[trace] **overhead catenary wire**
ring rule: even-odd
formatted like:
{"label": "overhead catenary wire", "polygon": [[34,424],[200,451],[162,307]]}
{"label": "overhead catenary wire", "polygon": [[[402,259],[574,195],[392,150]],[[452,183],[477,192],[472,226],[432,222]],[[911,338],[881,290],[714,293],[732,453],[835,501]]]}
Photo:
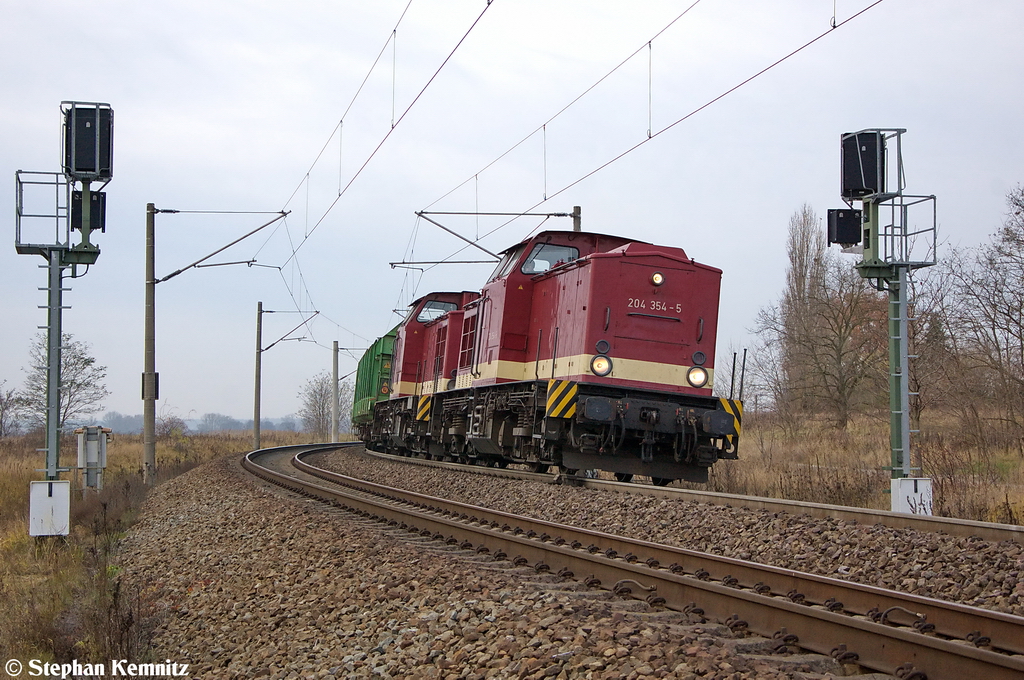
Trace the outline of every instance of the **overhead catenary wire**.
{"label": "overhead catenary wire", "polygon": [[[646,41],[637,51],[647,48],[649,60],[648,69],[648,121],[649,125],[647,139],[629,148],[552,193],[547,193],[546,162],[544,200],[534,205],[535,207],[558,196],[636,150],[648,141],[656,138],[772,69],[816,42],[833,29],[825,32],[710,100],[680,118],[656,131],[653,128],[653,71],[652,40]],[[312,234],[336,206],[341,195],[350,188],[355,180],[390,136],[389,131],[344,187],[339,184],[339,195],[309,229],[304,230],[305,235],[301,242],[293,245],[292,252],[285,264],[296,258],[299,249],[305,244]],[[429,208],[462,186],[471,179],[479,185],[479,175],[528,139],[539,130],[546,133],[545,126],[602,82],[637,53],[634,53],[614,69],[599,80],[536,130],[454,189],[427,206]],[[405,116],[437,75],[436,71],[431,78],[410,105],[395,122],[396,127]],[[843,26],[882,2],[878,0],[842,22],[836,24],[835,28]],[[658,37],[666,30],[700,2],[697,0],[654,37]],[[481,235],[477,232],[477,241],[487,237],[514,221],[510,220]],[[417,280],[413,290],[418,287],[423,278],[411,272],[406,272],[406,283]],[[465,34],[437,71],[441,70],[465,39]],[[483,16],[482,11],[467,33],[473,29]],[[458,250],[462,253],[468,245]],[[386,43],[383,52],[390,43]]]}
{"label": "overhead catenary wire", "polygon": [[[314,159],[310,166],[285,203],[287,207],[305,184],[306,189],[304,223],[304,238],[296,247],[286,222],[278,226],[284,226],[291,251],[291,255],[277,268],[288,294],[297,310],[302,306],[296,295],[296,286],[290,285],[283,271],[284,267],[293,262],[298,275],[300,287],[305,293],[308,300],[312,297],[305,281],[297,255],[297,251],[308,237],[312,230],[309,225],[310,176],[325,152],[330,146],[335,134],[338,134],[339,162],[338,199],[343,194],[342,182],[344,121],[390,44],[394,45],[397,39],[397,31],[412,4],[412,0],[408,0],[395,25],[347,106],[339,121]],[[257,251],[256,255],[263,250],[277,232],[276,227]],[[347,332],[357,335],[325,316],[324,318]],[[394,101],[394,80],[397,66],[393,63],[393,103]],[[307,331],[313,336],[313,329],[307,325]],[[397,60],[397,51],[393,49],[393,58]]]}
{"label": "overhead catenary wire", "polygon": [[[410,7],[414,0],[409,0],[395,25],[374,61],[367,72],[335,127],[303,177],[285,203],[286,207],[298,192],[319,161],[323,154],[330,145],[335,133],[341,130],[343,121],[350,111],[392,40]],[[339,180],[339,197],[341,191]]]}
{"label": "overhead catenary wire", "polygon": [[546,133],[546,126],[554,121],[629,62],[646,47],[652,42],[662,35],[691,11],[702,0],[696,0],[687,7],[646,42],[626,57],[610,70],[545,121],[519,141],[464,181],[426,206],[428,209],[461,188],[471,180],[478,179],[479,175],[500,161],[538,133]]}
{"label": "overhead catenary wire", "polygon": [[[636,150],[662,134],[670,130],[776,67],[820,40],[835,30],[843,26],[878,5],[885,0],[877,0],[846,19],[818,35],[779,59],[673,122],[659,130],[646,139],[634,145],[572,182],[563,187],[547,198],[547,200],[564,192]],[[546,201],[542,201],[527,209],[531,210]]]}
{"label": "overhead catenary wire", "polygon": [[333,210],[340,200],[387,141],[398,126],[415,106],[426,91],[449,62],[459,48],[482,19],[492,4],[492,0],[488,0],[483,9],[450,52],[409,104],[358,169],[305,236],[285,263],[292,259],[307,241],[312,234]]}
{"label": "overhead catenary wire", "polygon": [[[160,279],[156,280],[156,283],[162,283],[184,272],[191,268],[196,267],[210,258],[253,235],[263,229],[277,221],[283,219],[288,213],[285,211],[281,211],[278,216],[244,235],[198,260],[186,266],[179,269]],[[179,213],[188,211],[177,211],[164,210],[161,212],[175,212]]]}
{"label": "overhead catenary wire", "polygon": [[648,126],[647,135],[650,139],[653,129],[653,41],[648,41]]}
{"label": "overhead catenary wire", "polygon": [[[591,170],[522,211],[528,213],[544,203],[565,192],[601,171],[677,126],[763,75],[820,40],[837,29],[842,27],[883,2],[885,0],[876,0],[844,20],[836,24],[760,70],[731,87],[669,124]],[[493,234],[514,222],[517,218],[513,218],[490,230],[477,239],[479,241]],[[509,153],[508,151],[484,168],[489,167]],[[432,203],[432,205],[459,188],[457,187]],[[453,253],[450,258],[465,250],[466,246]],[[600,80],[607,78],[610,72]]]}
{"label": "overhead catenary wire", "polygon": [[[415,293],[418,288],[418,281],[415,285],[411,283],[411,277],[415,275],[412,268],[406,268],[398,294],[398,298],[392,308],[393,310],[399,309],[403,306],[402,302],[403,294],[409,286],[414,299]],[[417,214],[403,257],[411,260],[415,255],[415,247],[419,226],[422,218]],[[420,279],[422,279],[422,269],[418,269],[421,272]]]}
{"label": "overhead catenary wire", "polygon": [[[307,324],[309,320],[320,313],[316,310],[309,318],[305,319],[292,329],[290,330],[268,346],[259,351],[263,352],[267,351],[280,342],[290,338],[288,336],[296,330]],[[294,340],[302,340],[302,338],[291,338]],[[268,313],[265,310],[264,313]]]}
{"label": "overhead catenary wire", "polygon": [[162,213],[185,214],[275,214],[279,214],[283,211],[250,211],[228,210],[191,210],[169,209],[160,209],[155,212]]}
{"label": "overhead catenary wire", "polygon": [[[312,234],[336,206],[342,196],[348,189],[365,168],[370,161],[390,136],[390,132],[394,130],[428,87],[434,80],[440,71],[448,62],[470,33],[476,26],[482,18],[487,9],[491,4],[491,0],[489,0],[483,10],[456,45],[448,56],[411,103],[396,121],[394,118],[395,94],[395,88],[397,64],[397,49],[396,45],[397,35],[397,29],[409,8],[412,0],[410,0],[389,37],[384,44],[349,104],[337,125],[311,165],[309,170],[297,186],[288,200],[289,204],[304,182],[306,185],[308,194],[309,186],[309,173],[313,170],[325,151],[330,145],[335,133],[339,134],[339,156],[340,156],[342,151],[342,135],[344,124],[344,120],[348,113],[351,109],[370,76],[380,61],[390,44],[392,48],[393,59],[392,80],[393,91],[392,104],[393,108],[392,115],[392,127],[355,173],[344,186],[342,186],[341,165],[341,158],[339,157],[339,186],[338,194],[317,221],[310,227],[306,224],[302,241],[297,245],[291,243],[291,255],[283,263],[282,267],[290,263],[293,259],[297,259],[298,250],[305,244]],[[624,64],[628,62],[637,52],[633,53],[608,74],[602,78],[571,102],[550,120],[552,120],[570,107]],[[413,285],[413,289],[412,295],[415,296],[415,291],[422,279],[422,273],[417,277],[412,271],[407,271],[402,287],[405,291],[408,285],[412,283],[411,277],[417,282]],[[690,10],[698,4],[701,0],[696,0],[690,5],[671,22],[655,35],[651,40],[661,35],[677,21],[687,14]],[[545,142],[544,158],[545,185],[544,190],[547,194],[546,161],[546,139]],[[476,240],[480,240],[479,229],[477,226]],[[533,133],[522,141],[525,142]],[[478,182],[478,178],[475,174],[474,178]],[[290,289],[288,294],[294,295]],[[306,218],[308,221],[308,206]],[[542,224],[546,221],[546,217],[541,223]],[[651,41],[648,41],[648,48]],[[510,149],[504,156],[513,149]],[[450,261],[450,257],[445,259]],[[500,157],[494,161],[500,160]],[[493,165],[493,162],[487,166]]]}
{"label": "overhead catenary wire", "polygon": [[[298,286],[290,283],[286,277],[282,266],[252,264],[249,266],[260,266],[277,269],[283,284],[295,308],[293,311],[301,313],[301,301],[296,296],[296,288],[300,287],[305,293],[309,306],[316,307],[312,302],[312,296],[306,283],[306,277],[302,270],[300,260],[296,257],[293,261],[298,280]],[[320,311],[318,317],[332,324],[339,329],[355,337],[368,342],[368,339],[346,327],[332,318]],[[281,222],[285,225],[285,232],[288,239],[291,244],[291,234],[287,227],[287,218]],[[314,335],[312,327],[306,326],[310,335]]]}

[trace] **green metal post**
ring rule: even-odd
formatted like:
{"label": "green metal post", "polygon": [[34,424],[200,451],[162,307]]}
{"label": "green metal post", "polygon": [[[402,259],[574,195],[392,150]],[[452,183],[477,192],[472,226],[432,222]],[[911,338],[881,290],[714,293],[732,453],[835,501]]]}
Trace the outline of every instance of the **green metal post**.
{"label": "green metal post", "polygon": [[81,212],[82,216],[81,231],[82,241],[78,249],[88,250],[93,247],[90,241],[91,235],[91,190],[89,181],[82,181],[82,201]]}
{"label": "green metal post", "polygon": [[885,261],[885,245],[880,241],[879,204],[874,200],[868,198],[863,201],[863,260],[856,266],[861,276],[878,282],[880,288],[884,287],[889,291],[888,325],[890,420],[891,478],[908,477],[909,471],[909,401],[907,393],[906,374],[908,362],[907,333],[907,300],[908,296],[907,265],[891,264]]}
{"label": "green metal post", "polygon": [[58,480],[60,471],[59,463],[60,449],[60,390],[62,347],[62,311],[63,248],[55,247],[47,250],[48,266],[47,376],[46,439],[46,480]]}
{"label": "green metal post", "polygon": [[155,364],[155,218],[156,210],[154,204],[148,203],[146,207],[145,287],[144,342],[144,370],[142,378],[142,398],[144,402],[143,443],[142,469],[145,485],[154,486],[156,479],[156,438],[155,431],[157,390],[158,382]]}
{"label": "green metal post", "polygon": [[909,402],[906,370],[908,365],[907,328],[907,266],[896,266],[896,276],[887,280],[889,291],[889,313],[890,419],[891,479],[909,477],[909,437],[910,433],[909,418]]}
{"label": "green metal post", "polygon": [[882,259],[883,248],[879,238],[879,204],[868,198],[863,201],[863,260],[855,266],[861,276],[866,279],[887,280],[893,278],[894,273],[892,267]]}
{"label": "green metal post", "polygon": [[261,375],[262,335],[262,320],[263,310],[262,301],[258,301],[256,323],[255,369],[254,396],[253,437],[253,450],[259,450],[261,447],[261,429],[260,425],[261,415],[261,384],[262,380]]}

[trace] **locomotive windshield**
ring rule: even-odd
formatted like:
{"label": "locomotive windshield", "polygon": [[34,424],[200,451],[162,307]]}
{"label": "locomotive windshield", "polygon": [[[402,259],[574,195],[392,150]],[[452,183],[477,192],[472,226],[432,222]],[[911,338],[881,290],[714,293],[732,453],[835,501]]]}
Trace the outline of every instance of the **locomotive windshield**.
{"label": "locomotive windshield", "polygon": [[524,250],[523,246],[506,251],[488,281],[492,281],[503,277],[507,275]]}
{"label": "locomotive windshield", "polygon": [[449,312],[458,308],[457,303],[434,300],[426,302],[418,314],[416,320],[422,323],[430,322]]}
{"label": "locomotive windshield", "polygon": [[537,244],[524,264],[521,271],[525,274],[538,274],[546,272],[553,268],[576,260],[579,256],[578,248],[554,244]]}

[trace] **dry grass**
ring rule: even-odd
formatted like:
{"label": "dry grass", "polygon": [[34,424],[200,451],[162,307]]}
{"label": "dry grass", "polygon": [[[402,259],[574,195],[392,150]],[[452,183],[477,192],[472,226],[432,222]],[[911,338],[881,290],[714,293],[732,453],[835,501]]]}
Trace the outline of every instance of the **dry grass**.
{"label": "dry grass", "polygon": [[[144,662],[149,634],[146,612],[140,610],[138,593],[123,593],[111,558],[117,542],[135,518],[147,491],[140,474],[142,443],[140,435],[117,435],[108,446],[108,463],[103,490],[82,492],[77,478],[72,482],[71,533],[66,537],[29,538],[28,533],[28,482],[41,478],[44,454],[35,450],[42,446],[38,435],[0,440],[0,658],[37,659],[46,662],[104,662],[112,658],[127,658]],[[158,483],[218,457],[239,454],[252,448],[248,433],[221,433],[173,437],[157,443]],[[263,432],[265,447],[303,443],[305,435],[282,432]],[[76,440],[72,437],[62,442],[62,461],[66,464],[75,458]]]}
{"label": "dry grass", "polygon": [[[780,426],[769,414],[746,413],[739,460],[720,462],[713,467],[708,488],[715,491],[882,509],[890,509],[889,472],[883,468],[890,465],[888,421],[863,417],[854,420],[844,433],[826,423],[807,419],[798,428]],[[920,476],[932,478],[936,514],[961,518],[1019,524],[1024,518],[1024,459],[1017,438],[996,438],[980,443],[963,435],[963,431],[952,417],[937,416],[922,423],[921,432],[911,440],[915,466],[922,465]]]}
{"label": "dry grass", "polygon": [[[43,459],[38,438],[0,439],[0,659],[100,662],[116,657],[144,661],[150,632],[148,613],[140,609],[140,593],[123,593],[111,558],[117,542],[133,521],[146,493],[140,473],[141,436],[118,435],[109,445],[105,487],[102,492],[72,493],[72,532],[65,538],[32,539],[27,534],[29,481],[39,479]],[[822,422],[807,421],[798,428],[782,427],[767,415],[747,412],[739,461],[722,461],[713,468],[708,488],[717,491],[885,509],[889,509],[888,484],[888,422],[877,419],[859,418],[841,433]],[[1024,516],[1024,456],[1018,439],[983,442],[966,438],[951,418],[925,422],[913,448],[923,463],[923,475],[933,478],[937,514],[1018,524]],[[252,443],[247,433],[223,433],[171,437],[157,444],[160,482],[206,461],[247,451]],[[297,433],[263,432],[264,446],[306,443],[309,438]],[[71,437],[61,446],[65,462],[74,457],[75,440]]]}

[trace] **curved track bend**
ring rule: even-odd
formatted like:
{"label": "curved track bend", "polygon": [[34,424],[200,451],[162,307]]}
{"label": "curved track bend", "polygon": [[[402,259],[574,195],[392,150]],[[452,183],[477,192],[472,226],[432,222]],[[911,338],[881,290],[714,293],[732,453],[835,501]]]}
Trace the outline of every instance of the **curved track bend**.
{"label": "curved track bend", "polygon": [[259,477],[308,496],[315,497],[412,532],[536,569],[584,579],[587,585],[604,587],[673,609],[707,616],[738,630],[746,629],[779,640],[780,646],[793,645],[907,679],[1024,678],[1024,618],[833,579],[508,514],[366,482],[317,468],[301,461],[306,454],[342,447],[332,444],[259,450],[246,455],[242,466]]}
{"label": "curved track bend", "polygon": [[866,525],[880,524],[891,527],[929,532],[942,532],[950,535],[967,537],[974,536],[993,542],[1008,540],[1024,544],[1024,526],[984,522],[954,518],[916,515],[880,510],[799,501],[650,485],[650,484],[593,479],[575,475],[539,473],[508,469],[491,468],[450,462],[432,461],[418,458],[397,456],[366,450],[366,455],[392,461],[426,466],[451,468],[467,472],[549,483],[561,483],[596,489],[641,494],[670,499],[794,514],[804,514],[856,522]]}

